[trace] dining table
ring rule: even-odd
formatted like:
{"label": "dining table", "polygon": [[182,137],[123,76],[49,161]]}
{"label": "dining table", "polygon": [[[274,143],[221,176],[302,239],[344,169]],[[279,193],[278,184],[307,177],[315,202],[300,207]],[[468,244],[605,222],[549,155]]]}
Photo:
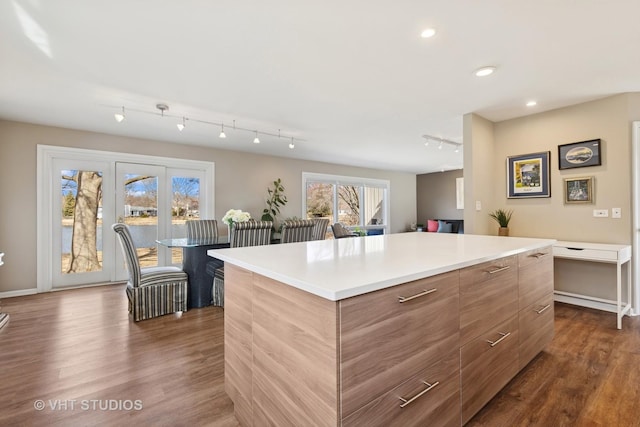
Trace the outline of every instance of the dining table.
{"label": "dining table", "polygon": [[[228,236],[224,235],[213,238],[200,239],[178,238],[158,239],[156,243],[169,248],[181,248],[183,253],[182,268],[188,275],[188,308],[201,308],[211,305],[212,297],[213,276],[207,275],[207,263],[213,261],[217,261],[206,254],[209,249],[221,249],[230,247]],[[221,268],[224,263],[218,260]]]}

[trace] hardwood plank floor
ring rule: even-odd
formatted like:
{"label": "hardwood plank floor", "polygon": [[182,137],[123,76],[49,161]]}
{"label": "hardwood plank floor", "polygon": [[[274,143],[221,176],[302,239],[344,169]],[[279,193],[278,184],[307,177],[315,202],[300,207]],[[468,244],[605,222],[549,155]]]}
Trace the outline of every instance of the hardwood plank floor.
{"label": "hardwood plank floor", "polygon": [[[128,316],[124,285],[114,285],[3,299],[2,311],[11,314],[11,320],[0,332],[0,426],[40,425],[63,426],[89,425],[220,426],[237,426],[232,403],[224,392],[223,311],[215,306],[190,310],[181,316],[170,315],[135,323]],[[538,356],[466,425],[475,426],[640,426],[640,317],[623,319],[624,330],[615,330],[615,314],[556,303],[555,338],[545,351]],[[33,407],[37,400],[44,400],[45,408],[39,411]],[[142,409],[126,409],[140,404]]]}
{"label": "hardwood plank floor", "polygon": [[[237,426],[232,403],[224,392],[223,311],[218,306],[190,310],[181,316],[174,314],[134,323],[128,315],[124,285],[112,285],[4,299],[1,310],[10,314],[10,321],[0,332],[0,426],[47,425],[53,426],[102,425],[178,426],[183,425]],[[45,408],[39,411],[34,408],[38,400],[44,401]]]}

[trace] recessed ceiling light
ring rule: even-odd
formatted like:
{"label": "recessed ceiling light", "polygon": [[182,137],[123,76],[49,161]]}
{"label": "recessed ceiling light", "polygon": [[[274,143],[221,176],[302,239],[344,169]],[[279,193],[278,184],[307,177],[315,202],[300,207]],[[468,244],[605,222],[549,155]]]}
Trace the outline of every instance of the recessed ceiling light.
{"label": "recessed ceiling light", "polygon": [[527,108],[528,107],[532,107],[537,105],[537,102],[533,100],[526,103]]}
{"label": "recessed ceiling light", "polygon": [[496,67],[494,66],[485,66],[475,71],[475,75],[479,77],[482,77],[490,75],[495,71]]}
{"label": "recessed ceiling light", "polygon": [[432,28],[427,28],[422,31],[421,36],[423,38],[429,38],[434,36],[436,32],[436,30]]}

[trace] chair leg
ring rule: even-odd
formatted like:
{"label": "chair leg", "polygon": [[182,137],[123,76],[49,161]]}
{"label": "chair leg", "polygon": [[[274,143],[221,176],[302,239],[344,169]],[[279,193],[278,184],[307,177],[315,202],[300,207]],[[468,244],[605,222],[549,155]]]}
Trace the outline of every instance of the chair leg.
{"label": "chair leg", "polygon": [[215,277],[213,282],[212,293],[212,305],[217,306],[224,307],[224,280],[218,277]]}

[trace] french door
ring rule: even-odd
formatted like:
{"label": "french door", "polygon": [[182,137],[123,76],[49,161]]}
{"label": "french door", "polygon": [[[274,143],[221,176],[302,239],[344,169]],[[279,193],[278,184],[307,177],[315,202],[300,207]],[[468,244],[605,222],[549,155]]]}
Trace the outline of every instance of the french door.
{"label": "french door", "polygon": [[143,266],[181,265],[181,252],[157,245],[156,239],[185,237],[185,220],[214,217],[213,190],[214,163],[58,147],[38,146],[38,226],[37,287],[39,292],[62,288],[125,280],[128,276],[121,251],[111,226],[115,221],[128,224]]}

